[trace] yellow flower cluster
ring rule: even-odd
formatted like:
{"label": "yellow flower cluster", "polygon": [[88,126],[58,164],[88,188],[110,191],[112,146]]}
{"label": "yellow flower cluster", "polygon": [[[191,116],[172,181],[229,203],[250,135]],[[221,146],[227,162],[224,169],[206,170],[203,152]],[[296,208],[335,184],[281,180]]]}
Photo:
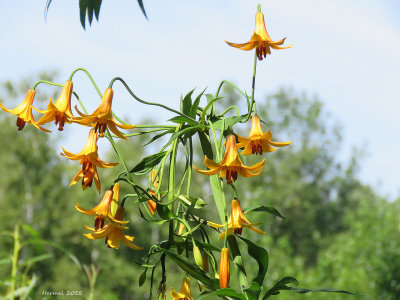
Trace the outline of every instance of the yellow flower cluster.
{"label": "yellow flower cluster", "polygon": [[[35,94],[35,90],[30,89],[26,95],[22,103],[14,109],[7,109],[0,102],[0,107],[5,111],[17,116],[17,126],[19,131],[25,127],[26,123],[30,124],[43,131],[49,132],[51,131],[40,126],[41,125],[54,121],[55,125],[58,125],[58,130],[62,132],[66,123],[76,123],[94,128],[90,130],[88,139],[82,151],[77,154],[69,152],[63,148],[61,155],[69,159],[77,161],[82,165],[82,168],[71,181],[70,186],[75,184],[82,179],[82,186],[83,190],[92,186],[93,178],[99,194],[101,191],[101,185],[97,170],[97,167],[102,168],[111,168],[119,163],[108,163],[100,160],[98,156],[97,139],[104,136],[104,132],[109,128],[112,133],[121,138],[127,139],[118,129],[117,127],[124,129],[133,129],[135,125],[118,124],[113,117],[111,108],[113,96],[113,90],[109,87],[105,92],[99,106],[92,114],[88,115],[83,114],[75,107],[80,117],[75,117],[72,112],[71,107],[71,97],[73,93],[73,81],[67,80],[64,85],[61,94],[54,104],[50,98],[47,110],[43,111],[36,108],[33,105]],[[34,120],[32,109],[44,114],[38,121]]]}

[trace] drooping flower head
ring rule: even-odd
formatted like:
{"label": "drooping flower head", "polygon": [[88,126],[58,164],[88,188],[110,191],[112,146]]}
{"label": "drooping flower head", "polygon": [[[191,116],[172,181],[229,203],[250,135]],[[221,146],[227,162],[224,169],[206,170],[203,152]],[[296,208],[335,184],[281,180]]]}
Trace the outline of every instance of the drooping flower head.
{"label": "drooping flower head", "polygon": [[[157,205],[155,201],[151,199],[149,199],[148,202],[148,207],[152,215],[154,215]],[[157,189],[158,187],[158,181],[156,178],[156,171],[154,168],[151,173],[151,181],[154,188]],[[151,189],[147,192],[151,195],[158,199],[158,197],[153,189]]]}
{"label": "drooping flower head", "polygon": [[69,152],[63,148],[64,153],[61,153],[61,155],[69,159],[77,161],[78,159],[83,168],[77,173],[69,185],[71,186],[77,183],[82,178],[82,187],[84,191],[87,187],[91,187],[93,179],[94,179],[96,187],[100,194],[101,186],[97,170],[97,167],[104,168],[111,168],[119,163],[108,163],[103,161],[99,159],[97,151],[98,150],[97,143],[97,134],[94,129],[91,129],[89,133],[88,139],[82,151],[76,154]]}
{"label": "drooping flower head", "polygon": [[128,139],[119,131],[117,127],[124,129],[131,129],[135,127],[135,125],[131,125],[121,124],[117,123],[112,114],[111,108],[113,97],[113,90],[108,87],[104,94],[100,105],[92,114],[88,115],[82,113],[75,107],[78,113],[81,117],[74,118],[73,121],[80,124],[94,127],[98,133],[101,138],[108,127],[114,134],[123,139]]}
{"label": "drooping flower head", "polygon": [[37,128],[44,131],[49,132],[51,132],[50,131],[38,125],[33,116],[32,112],[32,108],[36,110],[33,106],[33,103],[35,95],[35,90],[31,89],[29,89],[22,103],[18,105],[15,109],[9,109],[5,108],[0,102],[0,107],[5,111],[12,114],[16,115],[17,117],[16,125],[17,125],[19,131],[21,131],[24,127],[26,123],[31,124]]}
{"label": "drooping flower head", "polygon": [[58,130],[62,131],[65,123],[71,123],[71,121],[74,117],[71,110],[71,99],[73,87],[73,81],[67,80],[64,85],[61,94],[57,100],[53,105],[51,98],[50,100],[47,111],[44,111],[45,115],[40,118],[37,123],[40,125],[50,122],[54,120],[54,124],[58,125]]}
{"label": "drooping flower head", "polygon": [[125,224],[129,221],[119,221],[115,219],[112,215],[111,208],[114,193],[112,186],[110,189],[106,191],[102,200],[97,206],[90,210],[87,210],[83,208],[78,204],[75,206],[78,211],[87,215],[95,215],[95,222],[94,226],[95,230],[102,229],[104,226],[106,219],[116,227],[125,228],[120,224]]}
{"label": "drooping flower head", "polygon": [[187,277],[185,277],[182,282],[181,288],[179,292],[176,292],[172,287],[171,290],[170,295],[172,299],[173,300],[193,300],[190,289],[190,279]]}
{"label": "drooping flower head", "polygon": [[238,44],[225,41],[228,45],[236,48],[247,51],[251,50],[256,48],[256,54],[259,60],[261,60],[266,57],[267,54],[271,54],[270,48],[277,50],[290,48],[292,45],[285,47],[280,47],[284,42],[286,38],[284,38],[276,42],[271,39],[266,29],[265,24],[264,17],[263,13],[260,11],[256,13],[255,23],[255,30],[249,42]]}
{"label": "drooping flower head", "polygon": [[251,129],[248,138],[245,138],[239,135],[238,136],[239,143],[237,144],[237,148],[245,148],[241,153],[243,155],[257,154],[261,154],[264,152],[271,152],[277,149],[272,147],[273,146],[278,147],[282,147],[287,146],[292,143],[292,141],[286,142],[275,142],[271,141],[272,137],[272,134],[269,129],[266,133],[263,133],[261,126],[260,119],[257,115],[253,115],[251,122]]}
{"label": "drooping flower head", "polygon": [[250,167],[244,166],[238,154],[236,144],[236,139],[234,135],[230,135],[227,137],[224,156],[220,163],[217,163],[209,159],[205,156],[204,164],[211,170],[200,170],[194,166],[193,168],[197,171],[205,175],[214,175],[221,172],[220,177],[225,177],[227,180],[227,184],[229,184],[236,180],[239,173],[242,177],[251,177],[256,176],[260,174],[265,163],[265,159],[262,161]]}
{"label": "drooping flower head", "polygon": [[[94,232],[83,235],[87,237],[87,238],[92,239],[100,239],[105,238],[105,244],[110,248],[119,249],[121,240],[127,247],[137,250],[140,250],[144,248],[133,244],[134,237],[132,236],[124,235],[123,230],[128,228],[126,227],[117,226],[113,223],[109,221],[102,229],[96,230],[87,226],[84,227]],[[123,221],[124,213],[124,207],[119,206],[113,218],[117,221]]]}
{"label": "drooping flower head", "polygon": [[219,278],[220,288],[227,288],[229,284],[230,276],[230,268],[229,253],[229,249],[227,248],[222,248],[221,252],[220,263]]}
{"label": "drooping flower head", "polygon": [[[261,234],[265,234],[265,232],[259,229],[254,227],[261,223],[252,223],[248,220],[244,214],[240,204],[240,200],[234,199],[233,198],[231,206],[231,211],[230,215],[228,219],[228,229],[227,234],[232,235],[233,233],[241,235],[243,227],[246,227],[256,232]],[[215,228],[225,227],[225,224],[217,224],[212,222],[208,222],[209,225]],[[219,237],[219,239],[223,239],[226,233],[225,230]]]}

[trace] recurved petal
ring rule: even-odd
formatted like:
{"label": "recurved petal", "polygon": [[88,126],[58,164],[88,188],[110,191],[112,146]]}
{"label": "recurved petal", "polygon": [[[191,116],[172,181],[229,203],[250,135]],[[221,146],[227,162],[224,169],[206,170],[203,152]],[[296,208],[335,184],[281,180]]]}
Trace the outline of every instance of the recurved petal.
{"label": "recurved petal", "polygon": [[107,125],[111,132],[112,132],[117,136],[120,138],[127,140],[129,140],[128,138],[123,135],[123,133],[121,133],[112,121],[108,121],[110,122],[107,122]]}
{"label": "recurved petal", "polygon": [[128,247],[135,250],[141,250],[144,248],[131,243],[133,241],[134,237],[127,236],[123,235],[122,238],[121,237],[123,243]]}
{"label": "recurved petal", "polygon": [[122,124],[119,123],[114,120],[113,119],[114,124],[120,128],[125,129],[132,129],[136,127],[136,125]]}
{"label": "recurved petal", "polygon": [[197,167],[193,166],[194,169],[198,172],[205,175],[214,175],[220,172],[223,168],[224,167],[219,167],[215,169],[209,170],[199,170]]}
{"label": "recurved petal", "polygon": [[292,143],[292,141],[286,142],[275,142],[269,141],[269,144],[276,147],[282,147],[287,146]]}
{"label": "recurved petal", "polygon": [[264,167],[265,163],[265,159],[264,158],[261,162],[257,163],[254,165],[250,167],[245,166],[241,168],[243,168],[247,170],[252,172],[256,172],[260,170]]}
{"label": "recurved petal", "polygon": [[92,215],[96,214],[96,211],[94,209],[88,210],[85,209],[78,204],[76,204],[75,208],[80,212],[87,215]]}
{"label": "recurved petal", "polygon": [[233,43],[226,41],[225,41],[227,44],[233,47],[243,50],[248,51],[253,49],[257,46],[256,45],[253,41],[251,41],[244,43]]}
{"label": "recurved petal", "polygon": [[94,179],[96,187],[100,195],[101,189],[101,184],[99,178],[98,173],[96,168],[94,168]]}
{"label": "recurved petal", "polygon": [[243,151],[240,153],[243,155],[251,155],[252,153],[252,145],[250,141],[245,147]]}
{"label": "recurved petal", "polygon": [[184,299],[185,297],[186,296],[182,293],[180,293],[176,292],[172,287],[171,289],[170,296],[174,299]]}
{"label": "recurved petal", "polygon": [[225,224],[219,224],[208,221],[207,220],[207,224],[212,227],[216,228],[220,228],[225,226]]}
{"label": "recurved petal", "polygon": [[215,162],[207,157],[208,156],[205,156],[204,163],[209,169],[213,169],[218,168],[221,166]]}
{"label": "recurved petal", "polygon": [[81,168],[80,170],[75,176],[72,180],[69,186],[70,187],[75,184],[83,178],[83,173]]}
{"label": "recurved petal", "polygon": [[252,177],[256,176],[260,174],[262,170],[260,170],[257,172],[253,173],[248,171],[249,170],[244,169],[240,168],[242,169],[238,169],[238,172],[241,176],[246,177]]}
{"label": "recurved petal", "polygon": [[243,225],[245,226],[252,230],[253,231],[254,231],[260,234],[265,234],[267,233],[257,228],[250,226],[251,225],[256,225],[254,224],[249,224],[247,225]]}

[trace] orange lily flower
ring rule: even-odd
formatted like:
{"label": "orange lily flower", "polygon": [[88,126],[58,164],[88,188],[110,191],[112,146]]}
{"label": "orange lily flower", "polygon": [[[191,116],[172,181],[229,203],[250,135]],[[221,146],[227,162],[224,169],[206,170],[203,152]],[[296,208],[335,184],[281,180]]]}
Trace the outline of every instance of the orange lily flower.
{"label": "orange lily flower", "polygon": [[227,248],[222,248],[221,252],[220,263],[219,279],[220,287],[221,289],[226,288],[228,287],[230,278],[230,268],[229,253],[229,249]]}
{"label": "orange lily flower", "polygon": [[227,137],[224,157],[220,163],[216,163],[205,156],[204,164],[211,170],[200,170],[194,166],[193,168],[200,173],[206,175],[214,175],[221,172],[220,177],[226,177],[228,185],[237,179],[237,175],[239,174],[244,177],[252,177],[256,176],[260,174],[265,163],[265,159],[262,161],[250,167],[244,166],[238,154],[236,144],[236,139],[234,135],[230,135]]}
{"label": "orange lily flower", "polygon": [[65,122],[70,123],[74,117],[71,110],[71,98],[73,87],[72,81],[67,80],[64,85],[61,94],[57,100],[54,104],[53,104],[50,98],[47,111],[44,111],[45,115],[40,118],[37,123],[40,125],[47,123],[54,120],[55,124],[59,126],[58,129],[59,131],[63,131],[63,129]]}
{"label": "orange lily flower", "polygon": [[88,139],[82,151],[76,154],[69,152],[63,148],[64,153],[61,153],[61,155],[69,159],[74,160],[79,160],[82,165],[82,169],[78,172],[72,180],[70,186],[74,185],[82,178],[82,187],[84,191],[87,187],[91,187],[93,179],[94,179],[96,187],[100,194],[101,186],[99,178],[97,171],[97,167],[104,168],[111,168],[119,163],[108,163],[103,161],[99,159],[97,151],[98,150],[97,143],[97,134],[94,129],[91,129],[89,133]]}
{"label": "orange lily flower", "polygon": [[286,142],[275,142],[271,141],[272,135],[269,129],[266,133],[263,133],[261,126],[260,119],[257,115],[253,115],[251,122],[251,129],[248,138],[245,138],[239,135],[238,136],[239,143],[237,144],[237,148],[241,148],[245,147],[241,153],[242,155],[259,154],[261,155],[264,152],[272,152],[277,149],[272,147],[273,146],[278,147],[282,147],[287,146],[292,143],[292,141]]}
{"label": "orange lily flower", "polygon": [[111,108],[113,96],[113,90],[108,87],[103,96],[100,106],[90,115],[86,115],[79,111],[75,105],[75,108],[81,117],[74,118],[73,121],[82,125],[91,126],[95,128],[95,131],[98,131],[100,137],[103,137],[107,127],[116,135],[121,138],[128,140],[118,129],[117,126],[123,129],[132,129],[137,125],[129,125],[121,124],[117,123],[112,114]]}
{"label": "orange lily flower", "polygon": [[247,51],[251,50],[256,48],[256,54],[259,60],[261,60],[266,57],[267,54],[271,54],[270,47],[276,50],[285,49],[292,47],[292,45],[285,47],[280,47],[284,42],[286,38],[284,38],[278,41],[272,41],[266,29],[265,24],[263,12],[259,11],[256,14],[255,29],[254,33],[251,38],[249,42],[245,43],[238,44],[225,41],[228,45],[236,48]]}
{"label": "orange lily flower", "polygon": [[31,124],[37,128],[44,131],[49,132],[51,132],[50,131],[38,125],[33,116],[32,112],[32,108],[36,110],[33,106],[33,102],[35,95],[35,90],[29,89],[22,103],[18,105],[15,109],[10,109],[12,110],[5,108],[0,102],[0,107],[5,111],[12,114],[16,115],[17,117],[16,125],[17,125],[19,131],[21,131],[24,127],[26,123]]}
{"label": "orange lily flower", "polygon": [[[106,245],[110,248],[119,249],[121,240],[127,247],[137,250],[140,250],[144,248],[133,244],[134,237],[132,236],[124,235],[123,230],[128,228],[126,227],[120,228],[120,226],[116,226],[111,222],[107,224],[101,229],[96,230],[87,226],[85,228],[95,232],[84,234],[87,238],[92,239],[100,239],[105,238]],[[118,221],[122,221],[124,216],[124,207],[119,206],[113,218]]]}
{"label": "orange lily flower", "polygon": [[[157,205],[155,201],[151,199],[149,199],[148,202],[148,207],[152,215],[154,215]],[[157,189],[158,185],[158,182],[156,178],[155,179],[156,174],[156,170],[153,169],[151,173],[151,181],[155,189]],[[150,189],[148,192],[151,195],[158,199],[158,197],[155,192],[155,191]]]}
{"label": "orange lily flower", "polygon": [[83,208],[78,204],[75,206],[78,211],[87,215],[95,215],[95,230],[102,229],[104,226],[105,220],[107,219],[116,227],[125,228],[120,224],[125,224],[130,221],[119,221],[113,218],[111,211],[111,206],[113,199],[114,191],[113,193],[113,187],[106,191],[102,200],[97,206],[90,210],[87,210]]}
{"label": "orange lily flower", "polygon": [[[248,220],[244,214],[240,204],[240,200],[234,199],[233,198],[231,206],[231,211],[230,215],[228,219],[228,227],[227,234],[232,235],[233,233],[241,235],[243,227],[246,227],[256,232],[261,234],[265,234],[265,232],[257,228],[253,227],[258,225],[261,223],[252,223]],[[218,224],[208,221],[209,225],[215,228],[225,227],[225,224]],[[219,239],[223,239],[226,233],[225,230],[219,237]]]}
{"label": "orange lily flower", "polygon": [[182,282],[181,288],[178,294],[172,287],[171,290],[170,295],[172,299],[173,300],[193,300],[190,289],[190,281],[189,277],[185,277]]}

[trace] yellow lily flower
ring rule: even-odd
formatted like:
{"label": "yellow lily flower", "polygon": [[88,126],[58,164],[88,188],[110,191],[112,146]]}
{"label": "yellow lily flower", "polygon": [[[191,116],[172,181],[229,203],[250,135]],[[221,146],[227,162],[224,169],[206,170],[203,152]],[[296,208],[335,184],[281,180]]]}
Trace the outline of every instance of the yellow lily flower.
{"label": "yellow lily flower", "polygon": [[[156,211],[157,205],[155,201],[151,199],[149,199],[148,202],[148,207],[152,215],[154,215],[155,211]],[[156,190],[158,187],[158,180],[155,178],[156,174],[156,170],[153,169],[151,173],[151,181],[153,185],[153,186]],[[155,193],[155,191],[150,189],[148,192],[151,195],[158,199],[158,197]]]}
{"label": "yellow lily flower", "polygon": [[190,285],[190,279],[187,277],[185,277],[182,282],[181,288],[178,294],[172,287],[171,290],[170,295],[172,299],[173,300],[193,300],[193,297],[191,296]]}
{"label": "yellow lily flower", "polygon": [[64,85],[61,94],[57,100],[53,105],[51,98],[50,100],[47,111],[44,111],[45,115],[40,118],[37,123],[40,125],[50,122],[54,120],[55,124],[59,126],[58,129],[59,131],[63,131],[64,123],[71,123],[71,121],[74,117],[71,110],[71,98],[73,87],[73,81],[67,80]]}
{"label": "yellow lily flower", "polygon": [[292,45],[285,47],[278,47],[283,44],[286,38],[284,38],[278,41],[272,41],[266,29],[265,24],[264,17],[263,13],[260,11],[256,13],[255,30],[249,42],[245,43],[238,44],[225,41],[228,45],[236,48],[247,51],[251,50],[256,48],[256,54],[259,60],[261,60],[266,57],[267,54],[271,54],[270,47],[276,50],[285,49],[292,47]]}
{"label": "yellow lily flower", "polygon": [[221,252],[220,263],[219,279],[220,287],[221,289],[226,288],[228,287],[230,278],[230,268],[229,253],[229,249],[227,248],[222,248]]}
{"label": "yellow lily flower", "polygon": [[[227,234],[232,235],[233,233],[241,235],[243,227],[246,227],[256,232],[261,234],[265,234],[265,232],[257,228],[253,227],[258,225],[261,223],[252,223],[248,220],[244,214],[240,204],[240,200],[234,199],[233,198],[231,206],[231,211],[230,215],[228,219],[228,227]],[[218,224],[208,221],[209,225],[215,228],[225,227],[225,224]],[[219,237],[219,239],[223,239],[226,233],[225,230]]]}
{"label": "yellow lily flower", "polygon": [[241,153],[242,155],[259,154],[261,155],[264,152],[272,152],[277,149],[272,147],[273,146],[278,147],[282,147],[287,146],[292,143],[292,141],[286,142],[275,142],[271,141],[272,137],[272,134],[269,129],[266,133],[263,133],[259,117],[257,115],[253,115],[251,122],[251,129],[248,138],[245,138],[239,135],[238,136],[239,143],[237,144],[237,148],[241,148],[245,147]]}
{"label": "yellow lily flower", "polygon": [[129,125],[121,124],[117,123],[112,114],[111,108],[113,96],[113,90],[108,87],[103,96],[100,106],[90,115],[86,115],[79,111],[75,105],[75,108],[81,117],[74,118],[73,121],[82,125],[91,126],[98,132],[100,137],[103,137],[104,133],[108,127],[114,134],[123,139],[129,140],[118,130],[117,126],[123,129],[132,129],[137,125]]}
{"label": "yellow lily flower", "polygon": [[5,108],[0,102],[0,107],[5,111],[12,114],[16,115],[17,117],[16,125],[17,125],[19,131],[21,131],[24,127],[26,123],[31,124],[37,128],[44,131],[49,132],[51,132],[50,131],[38,125],[33,116],[32,112],[32,108],[36,110],[38,110],[33,107],[33,102],[35,95],[35,90],[29,89],[22,103],[18,105],[15,109],[10,109],[12,110]]}
{"label": "yellow lily flower", "polygon": [[265,159],[262,161],[250,167],[244,166],[238,154],[236,144],[236,139],[234,135],[230,135],[227,137],[224,156],[220,163],[217,163],[209,159],[205,156],[204,164],[211,170],[200,170],[194,166],[193,168],[200,173],[206,175],[214,175],[221,172],[220,177],[226,177],[228,185],[237,179],[237,175],[239,174],[244,177],[252,177],[256,176],[260,174],[265,163]]}
{"label": "yellow lily flower", "polygon": [[104,225],[107,218],[111,224],[112,222],[115,227],[126,228],[120,224],[125,224],[130,221],[119,221],[113,218],[111,211],[111,206],[114,196],[113,187],[106,191],[102,200],[97,206],[90,210],[87,210],[83,208],[78,204],[75,206],[78,211],[87,215],[95,215],[95,230],[102,229]]}
{"label": "yellow lily flower", "polygon": [[69,152],[63,148],[64,153],[61,153],[61,155],[67,158],[75,161],[80,160],[79,164],[82,164],[82,168],[75,176],[71,181],[70,186],[74,185],[82,178],[82,188],[84,191],[87,187],[91,187],[93,179],[94,179],[96,187],[100,194],[101,186],[99,178],[97,171],[97,167],[104,168],[111,168],[119,163],[108,163],[103,161],[99,159],[97,151],[98,150],[97,143],[97,134],[94,129],[91,129],[89,133],[88,139],[82,151],[76,154]]}
{"label": "yellow lily flower", "polygon": [[[84,234],[87,238],[92,239],[100,239],[105,238],[106,245],[110,248],[119,249],[121,240],[127,247],[137,250],[141,250],[144,248],[133,244],[134,237],[132,236],[124,235],[123,230],[128,228],[126,227],[120,228],[119,226],[115,226],[112,222],[106,224],[102,229],[96,230],[87,226],[85,228],[95,232]],[[122,221],[124,216],[124,207],[119,206],[113,218],[118,221]]]}

